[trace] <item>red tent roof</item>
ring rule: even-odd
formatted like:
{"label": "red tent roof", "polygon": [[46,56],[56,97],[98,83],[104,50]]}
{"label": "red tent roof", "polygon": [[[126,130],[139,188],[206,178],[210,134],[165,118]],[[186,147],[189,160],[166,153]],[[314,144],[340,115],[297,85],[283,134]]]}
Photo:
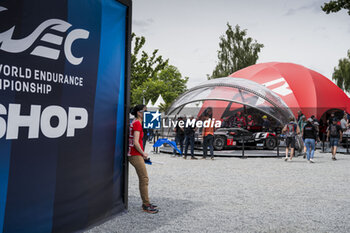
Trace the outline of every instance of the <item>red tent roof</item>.
{"label": "red tent roof", "polygon": [[308,117],[314,115],[319,119],[328,109],[338,109],[350,111],[350,100],[344,92],[337,86],[323,75],[300,65],[289,63],[269,62],[271,63],[262,63],[250,66],[233,73],[230,77],[242,78],[251,80],[264,85],[280,96],[290,108],[296,116],[299,109]]}

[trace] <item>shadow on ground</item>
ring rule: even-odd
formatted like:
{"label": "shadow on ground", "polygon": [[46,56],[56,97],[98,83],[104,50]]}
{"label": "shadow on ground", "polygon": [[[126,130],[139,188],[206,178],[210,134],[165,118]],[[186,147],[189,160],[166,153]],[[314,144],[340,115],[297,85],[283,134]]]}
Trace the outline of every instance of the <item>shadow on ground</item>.
{"label": "shadow on ground", "polygon": [[[141,206],[141,200],[139,196],[129,196],[129,206],[127,211],[110,219],[105,223],[89,230],[88,233],[112,233],[135,232],[139,233],[144,232],[150,232],[159,230],[159,228],[173,226],[172,220],[176,219],[180,219],[184,216],[189,212],[194,210],[202,205],[198,202],[194,202],[187,200],[175,199],[160,197],[154,197],[152,198],[158,202],[154,203],[159,206],[159,213],[155,214],[150,214],[142,211]],[[183,208],[174,208],[174,206],[180,206]]]}

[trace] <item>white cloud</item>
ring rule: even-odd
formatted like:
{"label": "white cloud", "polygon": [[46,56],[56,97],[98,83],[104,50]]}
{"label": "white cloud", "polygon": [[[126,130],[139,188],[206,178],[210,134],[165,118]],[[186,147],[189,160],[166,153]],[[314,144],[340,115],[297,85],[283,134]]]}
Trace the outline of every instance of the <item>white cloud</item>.
{"label": "white cloud", "polygon": [[152,27],[152,25],[154,22],[155,21],[151,18],[147,18],[149,19],[142,20],[134,19],[132,22],[133,27],[135,27],[135,30],[142,32],[147,32],[150,27]]}

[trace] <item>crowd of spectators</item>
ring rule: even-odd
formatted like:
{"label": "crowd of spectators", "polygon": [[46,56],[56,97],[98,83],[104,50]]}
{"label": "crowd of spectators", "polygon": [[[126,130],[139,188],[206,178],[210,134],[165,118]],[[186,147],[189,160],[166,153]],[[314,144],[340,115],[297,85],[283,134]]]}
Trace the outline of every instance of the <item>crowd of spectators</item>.
{"label": "crowd of spectators", "polygon": [[[313,115],[308,118],[299,110],[297,117],[297,119],[291,118],[289,123],[285,125],[281,132],[286,141],[286,161],[291,161],[293,157],[297,141],[296,140],[296,135],[300,135],[303,140],[303,148],[302,153],[304,158],[311,163],[315,162],[313,156],[316,144],[322,140],[328,141],[331,147],[332,159],[336,160],[335,155],[339,144],[342,140],[343,133],[349,129],[349,122],[350,116],[345,111],[341,119],[337,118],[333,111],[330,116],[323,120],[319,120]],[[275,130],[274,125],[266,115],[255,115],[255,116],[243,114],[239,110],[236,113],[229,116],[223,116],[221,128],[229,128],[238,127],[245,128],[249,130],[254,129],[254,127],[258,126],[259,131],[268,132]],[[191,159],[197,159],[194,155],[195,134],[196,128],[192,127],[188,128],[175,126],[176,142],[179,146],[182,154],[186,160],[189,148],[191,152]],[[205,127],[199,129],[201,136],[202,134],[203,158],[205,159],[209,150],[211,158],[213,159],[213,144],[215,128]],[[197,118],[201,120],[207,120],[212,118],[213,112],[213,108],[208,108]],[[185,118],[179,117],[178,120],[185,120]],[[341,114],[337,113],[338,117]]]}
{"label": "crowd of spectators", "polygon": [[[331,148],[332,160],[336,160],[336,154],[338,145],[342,142],[343,133],[349,130],[349,122],[350,116],[345,110],[343,113],[341,119],[337,118],[335,113],[333,111],[327,119],[325,125],[322,120],[318,121],[315,116],[312,116],[306,120],[306,116],[299,110],[297,118],[297,127],[292,130],[295,135],[298,134],[296,131],[300,131],[304,142],[303,157],[307,158],[307,162],[314,163],[313,157],[315,149],[316,144],[322,140],[323,138],[327,143],[328,141]],[[292,161],[293,153],[288,159],[288,149],[294,150],[295,144],[286,143],[286,156],[285,161]],[[282,132],[286,134],[290,131],[290,125],[295,123],[292,118],[290,123],[286,124]],[[288,135],[287,137],[287,143],[288,141]]]}

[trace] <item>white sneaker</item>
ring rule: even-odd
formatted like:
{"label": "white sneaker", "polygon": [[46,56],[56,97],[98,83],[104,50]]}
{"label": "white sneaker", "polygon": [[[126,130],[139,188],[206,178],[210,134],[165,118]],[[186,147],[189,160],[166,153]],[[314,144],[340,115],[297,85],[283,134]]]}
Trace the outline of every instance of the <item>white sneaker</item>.
{"label": "white sneaker", "polygon": [[288,160],[288,156],[287,158],[286,156],[284,160],[287,161]]}
{"label": "white sneaker", "polygon": [[312,159],[309,160],[311,161],[309,162],[314,163],[314,160]]}
{"label": "white sneaker", "polygon": [[291,157],[290,159],[289,157],[288,161],[292,161]]}

